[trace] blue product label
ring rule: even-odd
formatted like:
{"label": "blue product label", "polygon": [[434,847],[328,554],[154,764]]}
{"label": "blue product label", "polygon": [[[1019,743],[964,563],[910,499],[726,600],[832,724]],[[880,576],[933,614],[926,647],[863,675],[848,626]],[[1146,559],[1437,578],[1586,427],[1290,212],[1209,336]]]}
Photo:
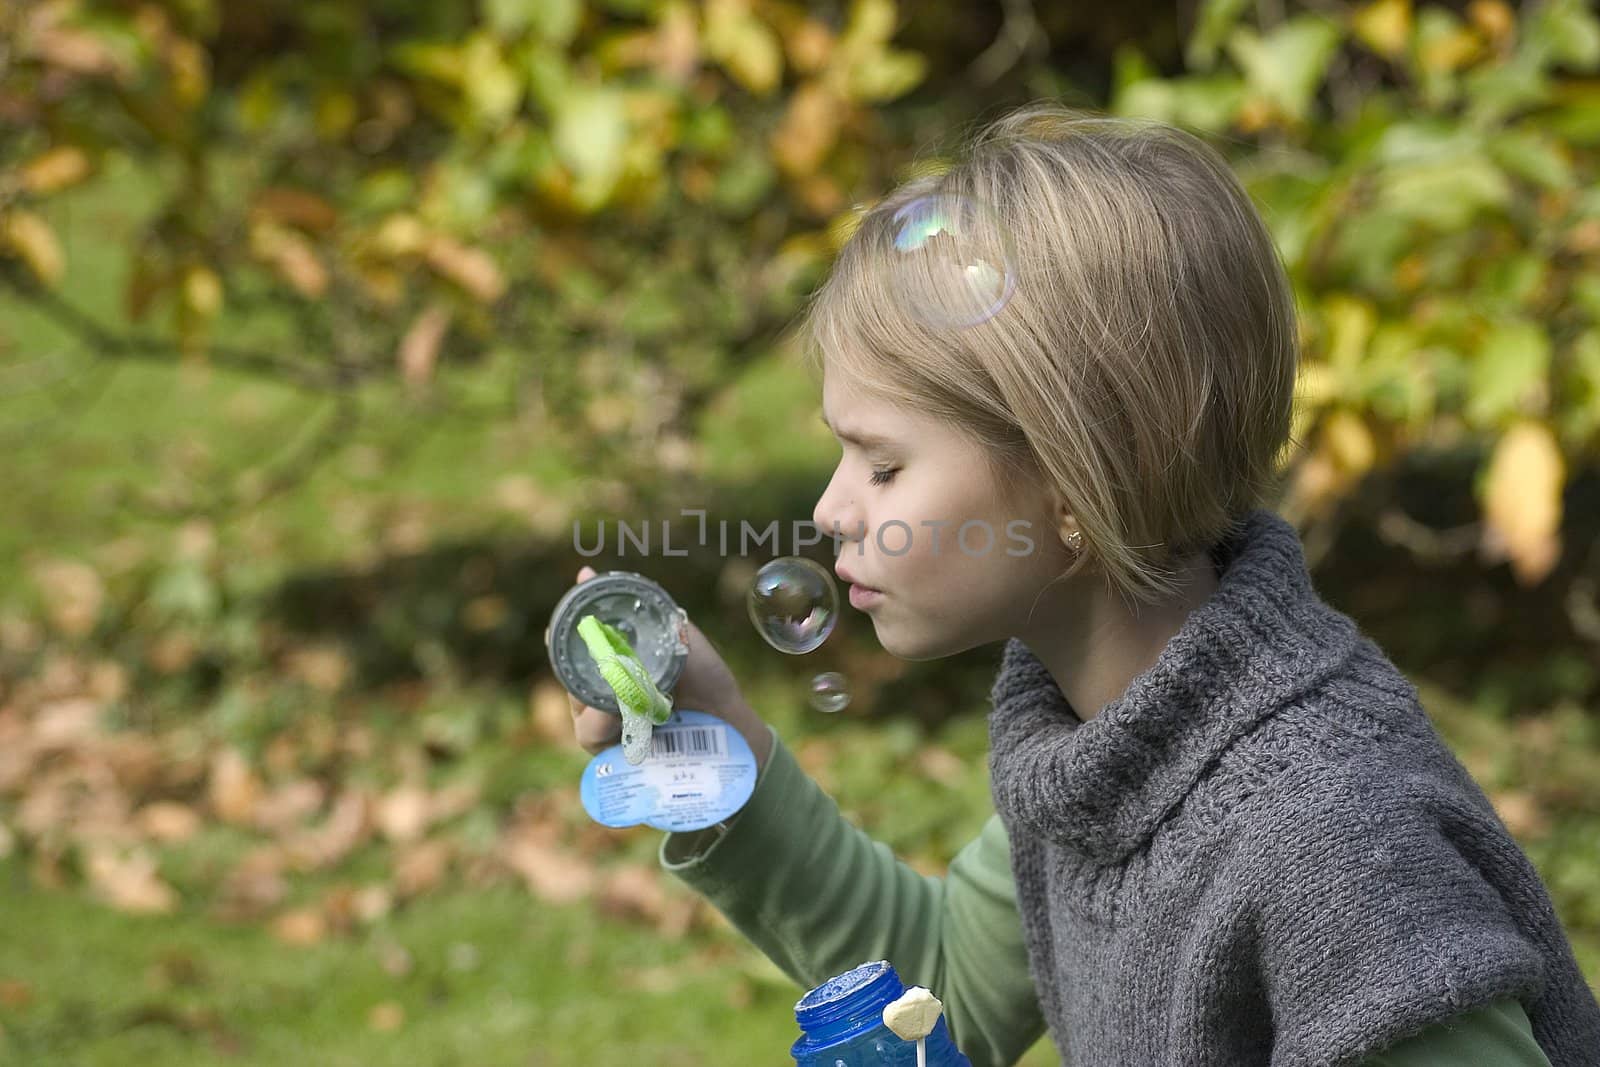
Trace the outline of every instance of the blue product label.
{"label": "blue product label", "polygon": [[600,824],[618,828],[644,823],[655,828],[675,832],[693,831],[714,825],[740,810],[754,792],[758,769],[752,751],[739,731],[707,712],[675,709],[665,723],[654,726],[648,755],[639,765],[626,762],[621,745],[614,745],[595,755],[582,773],[579,796],[587,812]]}

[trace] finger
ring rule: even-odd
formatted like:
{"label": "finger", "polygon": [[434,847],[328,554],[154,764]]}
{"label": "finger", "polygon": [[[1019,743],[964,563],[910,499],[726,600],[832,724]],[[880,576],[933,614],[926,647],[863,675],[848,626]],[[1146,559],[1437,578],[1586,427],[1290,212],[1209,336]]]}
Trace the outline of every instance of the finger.
{"label": "finger", "polygon": [[596,572],[592,567],[586,565],[579,569],[577,577],[577,581],[581,583],[595,576]]}
{"label": "finger", "polygon": [[575,721],[575,734],[580,745],[592,754],[596,754],[605,748],[616,743],[622,735],[620,718],[592,708],[584,708],[584,714]]}

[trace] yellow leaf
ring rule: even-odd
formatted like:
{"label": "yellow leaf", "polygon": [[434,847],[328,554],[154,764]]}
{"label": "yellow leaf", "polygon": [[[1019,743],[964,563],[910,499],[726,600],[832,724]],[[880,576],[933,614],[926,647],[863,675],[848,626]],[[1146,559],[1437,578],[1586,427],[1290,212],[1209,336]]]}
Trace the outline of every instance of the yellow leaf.
{"label": "yellow leaf", "polygon": [[414,215],[407,213],[395,213],[385,218],[372,237],[373,246],[380,254],[391,257],[411,255],[421,250],[427,242],[427,232],[422,222]]}
{"label": "yellow leaf", "polygon": [[1364,357],[1376,323],[1376,313],[1370,302],[1341,294],[1334,294],[1323,300],[1322,309],[1326,335],[1325,346],[1328,364],[1342,386],[1349,382],[1353,373]]}
{"label": "yellow leaf", "polygon": [[661,12],[654,50],[656,70],[665,80],[677,84],[685,84],[693,77],[699,62],[700,44],[694,14],[686,3],[674,2],[665,5]]}
{"label": "yellow leaf", "polygon": [[1411,35],[1412,19],[1412,6],[1409,0],[1376,0],[1355,12],[1351,20],[1351,28],[1357,38],[1381,55],[1393,59],[1403,54]]}
{"label": "yellow leaf", "polygon": [[1549,426],[1534,420],[1522,420],[1509,427],[1496,444],[1483,480],[1481,504],[1485,521],[1483,548],[1488,559],[1510,559],[1514,574],[1523,585],[1537,584],[1553,568],[1561,553],[1560,529],[1565,466],[1560,448]]}
{"label": "yellow leaf", "polygon": [[49,194],[78,183],[91,174],[92,166],[89,157],[80,147],[69,145],[60,145],[46,151],[30,161],[21,168],[21,179],[23,187],[36,194]]}
{"label": "yellow leaf", "polygon": [[787,35],[785,43],[790,62],[798,73],[812,73],[822,68],[828,61],[832,53],[835,41],[833,33],[825,23],[814,17],[806,17]]}
{"label": "yellow leaf", "polygon": [[208,268],[201,266],[192,266],[185,272],[182,291],[185,304],[198,316],[204,319],[214,318],[220,310],[223,299],[223,289],[219,277]]}
{"label": "yellow leaf", "polygon": [[210,87],[210,71],[209,56],[203,47],[195,41],[175,37],[169,42],[165,58],[171,73],[174,93],[182,105],[193,108],[204,100]]}
{"label": "yellow leaf", "polygon": [[1435,73],[1447,73],[1458,69],[1477,59],[1483,49],[1483,42],[1476,32],[1466,27],[1457,27],[1437,34],[1420,44],[1418,58],[1422,68]]}
{"label": "yellow leaf", "polygon": [[841,102],[818,82],[808,82],[793,94],[783,119],[771,139],[772,152],[779,167],[791,176],[805,176],[813,173],[836,142],[843,110]]}
{"label": "yellow leaf", "polygon": [[53,231],[43,218],[27,210],[13,210],[0,219],[0,243],[18,255],[40,281],[52,287],[59,282],[65,271],[64,253]]}
{"label": "yellow leaf", "polygon": [[781,45],[774,31],[750,12],[748,0],[707,0],[705,11],[704,44],[707,54],[721,64],[736,81],[758,95],[768,94],[778,86],[783,71],[783,58]]}
{"label": "yellow leaf", "polygon": [[1509,47],[1514,37],[1516,29],[1516,16],[1512,9],[1502,0],[1473,0],[1468,9],[1469,19],[1499,48]]}
{"label": "yellow leaf", "polygon": [[1338,409],[1329,413],[1323,425],[1322,433],[1328,451],[1340,472],[1353,481],[1367,472],[1373,465],[1376,455],[1376,447],[1370,430],[1358,416],[1348,410]]}
{"label": "yellow leaf", "polygon": [[318,135],[324,140],[333,141],[344,136],[354,124],[358,116],[358,106],[353,96],[344,90],[329,89],[320,93],[315,101],[314,124]]}

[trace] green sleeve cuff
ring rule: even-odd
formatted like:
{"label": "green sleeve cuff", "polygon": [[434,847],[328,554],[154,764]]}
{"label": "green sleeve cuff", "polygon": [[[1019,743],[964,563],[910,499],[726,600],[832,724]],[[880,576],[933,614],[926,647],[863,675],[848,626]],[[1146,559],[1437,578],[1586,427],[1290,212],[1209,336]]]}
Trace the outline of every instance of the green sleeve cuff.
{"label": "green sleeve cuff", "polygon": [[[791,752],[782,742],[775,728],[769,722],[766,727],[771,735],[772,743],[766,764],[761,770],[751,796],[740,810],[725,821],[726,831],[714,826],[691,832],[669,832],[663,836],[658,852],[661,866],[704,894],[711,883],[719,880],[724,884],[735,879],[737,868],[728,867],[727,848],[728,838],[743,839],[752,835],[740,829],[753,821],[770,826],[784,807],[783,794],[789,793],[804,780],[804,772]],[[755,835],[759,841],[761,833],[758,828]]]}

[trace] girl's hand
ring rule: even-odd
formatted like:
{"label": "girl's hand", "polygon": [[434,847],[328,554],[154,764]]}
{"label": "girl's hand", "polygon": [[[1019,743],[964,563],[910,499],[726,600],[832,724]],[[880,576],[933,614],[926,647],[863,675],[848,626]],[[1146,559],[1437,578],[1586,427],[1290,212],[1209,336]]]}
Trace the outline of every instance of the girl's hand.
{"label": "girl's hand", "polygon": [[[682,673],[673,690],[673,707],[707,712],[720,718],[739,729],[756,756],[758,771],[765,765],[771,746],[771,736],[766,725],[744,699],[734,678],[721,657],[696,625],[685,621],[686,637],[689,649]],[[568,697],[577,743],[592,756],[621,741],[621,716],[585,705],[569,692]],[[579,584],[595,576],[596,572],[586,564],[577,574]]]}

